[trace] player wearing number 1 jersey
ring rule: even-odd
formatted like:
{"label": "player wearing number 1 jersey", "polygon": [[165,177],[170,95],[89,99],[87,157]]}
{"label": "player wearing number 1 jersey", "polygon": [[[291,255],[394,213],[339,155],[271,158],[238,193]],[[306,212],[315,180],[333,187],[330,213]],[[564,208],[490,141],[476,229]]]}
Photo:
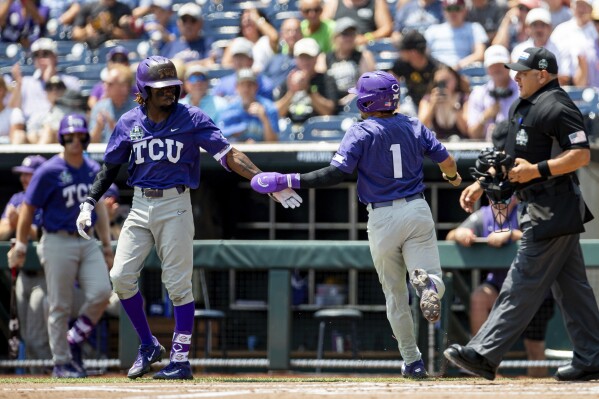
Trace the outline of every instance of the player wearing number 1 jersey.
{"label": "player wearing number 1 jersey", "polygon": [[403,359],[402,374],[409,378],[425,378],[427,374],[416,342],[405,280],[408,271],[412,284],[420,297],[420,305],[426,319],[434,323],[440,316],[440,299],[444,291],[433,218],[427,203],[424,199],[423,164],[425,156],[438,163],[445,179],[457,187],[461,182],[455,161],[431,131],[418,120],[395,112],[399,102],[399,84],[393,76],[385,72],[377,71],[363,74],[350,93],[355,93],[363,121],[355,124],[347,131],[329,167],[304,174],[280,174],[272,172],[258,174],[252,180],[252,189],[262,193],[271,193],[287,188],[315,188],[336,184],[347,178],[357,169],[357,191],[360,201],[367,205],[369,214],[367,227],[372,257],[386,298],[387,315]]}

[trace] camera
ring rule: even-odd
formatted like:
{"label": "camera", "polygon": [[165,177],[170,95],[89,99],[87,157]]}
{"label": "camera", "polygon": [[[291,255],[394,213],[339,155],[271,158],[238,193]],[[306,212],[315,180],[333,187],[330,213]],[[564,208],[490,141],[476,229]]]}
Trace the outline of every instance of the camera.
{"label": "camera", "polygon": [[511,97],[513,94],[513,90],[509,87],[507,88],[496,87],[489,91],[489,95],[496,100]]}

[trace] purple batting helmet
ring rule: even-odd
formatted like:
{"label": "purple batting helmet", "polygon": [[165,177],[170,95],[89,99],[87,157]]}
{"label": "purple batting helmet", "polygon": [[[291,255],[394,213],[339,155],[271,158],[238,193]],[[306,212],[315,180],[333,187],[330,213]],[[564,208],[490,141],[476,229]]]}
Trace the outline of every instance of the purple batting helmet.
{"label": "purple batting helmet", "polygon": [[381,71],[363,73],[357,83],[355,88],[351,88],[347,91],[357,95],[357,105],[358,109],[364,112],[370,112],[391,110],[395,110],[399,102],[400,92],[400,87],[398,82],[394,76],[389,73]]}
{"label": "purple batting helmet", "polygon": [[86,120],[84,116],[79,114],[72,114],[64,116],[61,120],[58,132],[58,139],[61,145],[65,145],[64,136],[67,135],[77,133],[84,133],[88,136],[86,142],[81,144],[83,144],[85,148],[89,142],[90,137],[88,128]]}
{"label": "purple batting helmet", "polygon": [[170,86],[177,86],[177,102],[181,92],[182,83],[178,78],[176,69],[173,63],[167,58],[160,56],[151,56],[142,61],[137,68],[136,79],[137,88],[143,99],[147,100],[149,92],[145,87],[158,88],[162,88]]}

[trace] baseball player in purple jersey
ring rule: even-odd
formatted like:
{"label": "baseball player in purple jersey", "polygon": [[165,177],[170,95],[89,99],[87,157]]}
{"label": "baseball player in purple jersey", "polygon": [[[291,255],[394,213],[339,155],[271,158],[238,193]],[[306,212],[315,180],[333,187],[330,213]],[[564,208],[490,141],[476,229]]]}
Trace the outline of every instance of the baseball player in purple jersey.
{"label": "baseball player in purple jersey", "polygon": [[252,179],[252,188],[261,193],[271,193],[287,188],[316,188],[336,184],[350,177],[354,170],[358,170],[357,191],[359,200],[367,205],[369,215],[367,227],[372,257],[387,301],[387,315],[404,361],[401,374],[409,378],[424,378],[428,376],[416,343],[405,278],[408,271],[411,282],[420,297],[420,307],[426,319],[434,323],[440,318],[440,300],[444,291],[433,218],[427,203],[424,199],[423,166],[424,158],[428,157],[439,165],[445,179],[456,187],[462,182],[455,161],[431,131],[416,119],[395,112],[399,102],[399,83],[387,72],[377,71],[363,74],[357,83],[349,92],[357,94],[357,105],[364,120],[353,125],[346,133],[329,166],[306,174],[261,173]]}
{"label": "baseball player in purple jersey", "polygon": [[[42,237],[37,248],[38,255],[46,276],[49,311],[48,320],[48,332],[54,364],[53,377],[81,378],[86,376],[79,345],[87,338],[108,304],[111,290],[106,261],[111,262],[112,254],[107,213],[102,203],[97,207],[89,228],[96,224],[98,235],[102,242],[102,252],[95,241],[86,241],[81,239],[75,228],[75,222],[79,213],[79,203],[87,197],[89,189],[100,168],[98,163],[84,156],[83,152],[90,140],[86,122],[83,116],[75,114],[65,116],[60,123],[58,134],[59,141],[64,147],[63,152],[51,158],[36,170],[26,191],[19,215],[15,246],[9,253],[9,266],[22,268],[25,258],[29,231],[36,209],[42,209]],[[72,328],[68,329],[75,280],[85,294],[85,301]]]}
{"label": "baseball player in purple jersey", "polygon": [[[192,293],[193,240],[194,228],[189,189],[199,187],[200,167],[200,147],[204,149],[228,170],[250,179],[261,171],[245,155],[231,146],[210,118],[198,108],[178,103],[182,83],[177,77],[173,63],[166,57],[152,56],[139,63],[136,76],[138,93],[136,100],[140,105],[126,113],[119,119],[107,145],[103,166],[92,187],[88,198],[81,206],[81,212],[76,224],[81,231],[90,221],[90,212],[116,177],[121,164],[128,163],[128,184],[134,188],[132,207],[120,234],[113,268],[110,274],[114,290],[117,294],[141,341],[137,358],[127,374],[129,378],[138,378],[149,372],[151,364],[161,360],[166,350],[151,333],[144,310],[142,297],[138,289],[138,279],[145,259],[154,245],[162,262],[162,280],[174,305],[175,329],[172,341],[169,364],[152,377],[156,379],[193,379],[188,359],[194,316],[194,299]],[[291,188],[274,196],[286,208],[300,206],[301,199]]]}

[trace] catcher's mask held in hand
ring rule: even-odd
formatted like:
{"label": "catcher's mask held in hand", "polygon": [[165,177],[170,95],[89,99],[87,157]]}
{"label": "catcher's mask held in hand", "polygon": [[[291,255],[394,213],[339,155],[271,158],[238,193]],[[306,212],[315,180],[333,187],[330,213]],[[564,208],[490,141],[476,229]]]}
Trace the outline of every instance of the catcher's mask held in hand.
{"label": "catcher's mask held in hand", "polygon": [[495,148],[490,148],[481,151],[475,164],[475,166],[470,168],[471,176],[478,181],[485,192],[495,212],[493,212],[495,224],[494,231],[502,231],[511,230],[512,226],[505,225],[508,217],[508,206],[510,202],[514,191],[514,186],[509,182],[508,174],[514,163],[513,157],[499,151]]}

